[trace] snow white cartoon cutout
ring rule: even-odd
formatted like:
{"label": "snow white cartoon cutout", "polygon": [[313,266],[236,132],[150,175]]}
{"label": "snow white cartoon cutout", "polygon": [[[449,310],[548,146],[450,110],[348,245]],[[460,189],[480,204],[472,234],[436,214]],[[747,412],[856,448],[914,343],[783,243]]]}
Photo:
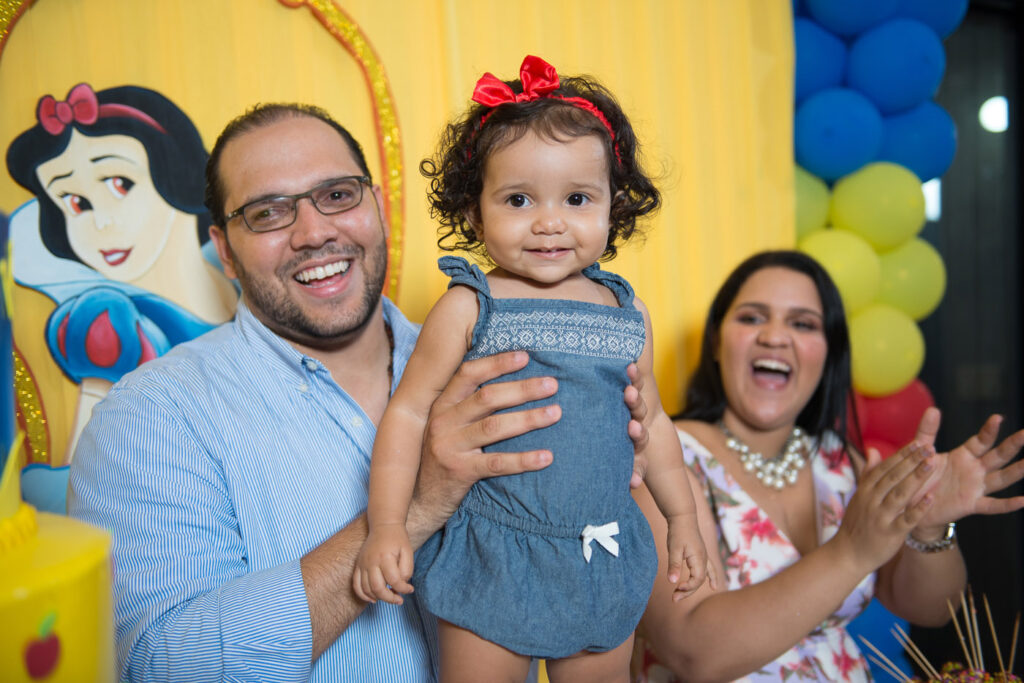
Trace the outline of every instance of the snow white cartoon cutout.
{"label": "snow white cartoon cutout", "polygon": [[[11,216],[15,282],[45,294],[57,304],[46,325],[46,341],[55,363],[80,387],[77,410],[65,453],[52,456],[50,465],[66,465],[93,406],[124,373],[232,317],[237,299],[236,289],[204,251],[210,220],[203,203],[204,169],[208,155],[199,134],[187,115],[160,93],[136,86],[122,86],[96,92],[85,83],[73,87],[63,102],[47,95],[37,103],[37,125],[18,136],[7,150],[7,165],[12,177],[36,196]],[[23,493],[28,501],[38,491],[42,509],[63,508],[67,467],[44,472],[31,471],[43,465],[30,465],[23,474]]]}

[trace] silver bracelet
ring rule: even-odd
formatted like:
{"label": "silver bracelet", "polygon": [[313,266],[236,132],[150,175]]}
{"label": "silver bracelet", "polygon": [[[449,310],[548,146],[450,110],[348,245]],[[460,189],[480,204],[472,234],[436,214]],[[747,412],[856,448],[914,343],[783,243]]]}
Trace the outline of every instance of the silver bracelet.
{"label": "silver bracelet", "polygon": [[909,533],[904,543],[914,550],[923,553],[935,553],[947,550],[951,548],[955,545],[956,537],[956,526],[955,522],[951,522],[946,525],[945,532],[941,538],[937,540],[928,542],[923,542],[916,539]]}

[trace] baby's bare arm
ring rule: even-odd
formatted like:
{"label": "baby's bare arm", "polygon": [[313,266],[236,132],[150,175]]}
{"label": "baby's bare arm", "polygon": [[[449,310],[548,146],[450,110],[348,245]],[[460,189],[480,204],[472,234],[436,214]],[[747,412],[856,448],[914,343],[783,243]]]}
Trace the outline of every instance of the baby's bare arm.
{"label": "baby's bare arm", "polygon": [[669,562],[668,579],[686,593],[692,592],[704,581],[707,571],[707,552],[698,529],[695,504],[688,481],[680,443],[674,426],[664,410],[653,374],[653,345],[650,318],[641,301],[637,300],[637,307],[644,315],[647,332],[647,342],[637,365],[642,381],[642,394],[649,412],[648,426],[649,438],[644,450],[648,463],[645,483],[662,514],[669,522],[668,556]]}
{"label": "baby's bare arm", "polygon": [[368,536],[357,558],[352,580],[354,591],[360,599],[371,602],[378,600],[402,604],[401,594],[412,593],[413,550],[406,528],[409,507],[418,474],[424,433],[431,406],[453,376],[466,350],[467,336],[477,315],[475,296],[461,288],[455,288],[442,297],[429,314],[405,370],[401,381],[386,409],[378,428],[371,460],[367,516]]}
{"label": "baby's bare arm", "polygon": [[404,526],[419,467],[425,427],[431,407],[453,376],[467,350],[467,335],[476,319],[478,308],[475,295],[464,287],[455,287],[443,295],[428,315],[400,383],[390,401],[379,425],[372,454],[369,490],[368,521],[371,533],[377,524],[398,524]]}

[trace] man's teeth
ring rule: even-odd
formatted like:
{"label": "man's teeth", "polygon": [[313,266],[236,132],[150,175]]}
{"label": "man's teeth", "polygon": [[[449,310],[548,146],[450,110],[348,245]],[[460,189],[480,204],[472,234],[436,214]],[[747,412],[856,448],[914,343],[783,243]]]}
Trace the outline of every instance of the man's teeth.
{"label": "man's teeth", "polygon": [[792,370],[790,365],[781,361],[770,359],[760,359],[753,362],[754,368],[760,370],[766,370],[785,373],[788,373]]}
{"label": "man's teeth", "polygon": [[344,260],[323,266],[319,266],[305,270],[295,276],[297,280],[303,283],[308,283],[314,280],[321,280],[332,276],[336,274],[347,272],[350,266],[350,261]]}

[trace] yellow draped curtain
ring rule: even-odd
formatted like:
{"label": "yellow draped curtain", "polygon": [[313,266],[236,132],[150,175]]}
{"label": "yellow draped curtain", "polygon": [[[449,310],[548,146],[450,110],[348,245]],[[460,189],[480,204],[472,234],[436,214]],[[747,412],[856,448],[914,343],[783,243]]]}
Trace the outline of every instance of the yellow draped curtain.
{"label": "yellow draped curtain", "polygon": [[[113,0],[0,0],[0,100],[0,134],[4,145],[34,123],[35,102],[46,93],[61,99],[74,84],[87,81],[97,90],[125,83],[160,90],[192,117],[209,148],[227,120],[257,101],[307,101],[326,107],[363,142],[376,180],[386,180],[394,232],[391,293],[410,318],[421,321],[446,284],[435,265],[439,252],[417,163],[433,151],[441,125],[465,109],[475,81],[485,70],[510,79],[527,53],[542,56],[564,73],[594,74],[615,93],[637,129],[649,167],[659,178],[665,201],[644,242],[626,247],[608,267],[626,276],[651,310],[655,329],[656,372],[667,411],[680,408],[684,380],[696,361],[703,314],[725,272],[752,251],[794,245],[791,144],[793,51],[790,0],[447,0],[184,0],[169,2]],[[15,337],[47,402],[48,430],[66,430],[72,401],[51,397],[69,383],[47,358],[41,334],[52,305],[37,292],[15,287]],[[0,173],[0,210],[9,213],[30,197],[4,173]]]}

